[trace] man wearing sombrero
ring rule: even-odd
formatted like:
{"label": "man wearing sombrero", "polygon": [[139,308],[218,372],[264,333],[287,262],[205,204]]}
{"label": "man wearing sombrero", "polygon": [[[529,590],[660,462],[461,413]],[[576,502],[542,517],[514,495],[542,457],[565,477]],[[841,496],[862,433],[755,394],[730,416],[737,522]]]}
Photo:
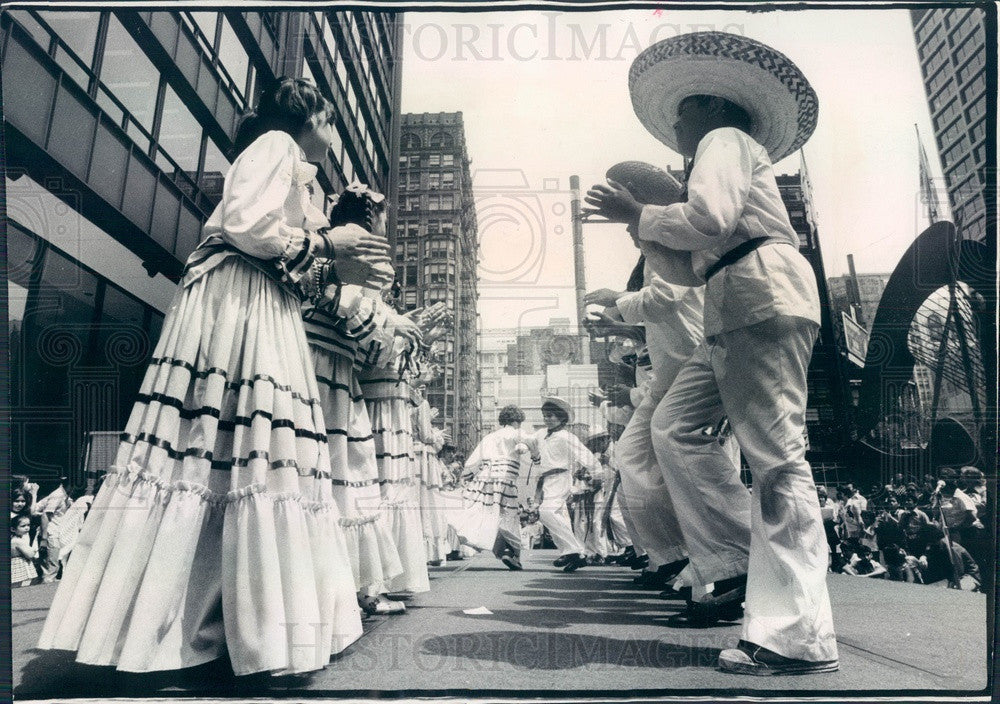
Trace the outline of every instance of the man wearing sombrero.
{"label": "man wearing sombrero", "polygon": [[[586,198],[605,218],[626,223],[657,273],[674,284],[706,284],[704,320],[706,338],[680,372],[652,418],[653,438],[689,552],[692,570],[700,583],[715,583],[715,593],[693,611],[737,605],[745,590],[744,636],[737,649],[722,651],[718,665],[728,671],[766,675],[836,671],[838,658],[826,581],[826,543],[811,469],[805,458],[806,372],[819,325],[819,301],[814,273],[798,251],[798,240],[777,189],[772,164],[797,150],[814,131],[818,98],[798,68],[784,55],[754,40],[719,32],[699,32],[661,41],[639,54],[628,75],[634,110],[645,127],[671,148],[694,160],[689,171],[687,201],[665,206],[642,205],[614,181],[593,187]],[[740,481],[738,469],[719,449],[718,439],[701,431],[727,416],[753,474],[752,498]]]}
{"label": "man wearing sombrero", "polygon": [[536,436],[539,457],[540,475],[538,484],[541,495],[541,500],[538,507],[540,521],[547,529],[560,554],[553,564],[567,572],[572,572],[588,563],[584,557],[585,547],[574,533],[569,517],[567,502],[571,492],[573,478],[584,473],[595,475],[601,471],[601,466],[592,452],[573,434],[565,428],[573,419],[573,409],[566,400],[555,396],[543,397],[541,409],[545,428],[539,430]]}

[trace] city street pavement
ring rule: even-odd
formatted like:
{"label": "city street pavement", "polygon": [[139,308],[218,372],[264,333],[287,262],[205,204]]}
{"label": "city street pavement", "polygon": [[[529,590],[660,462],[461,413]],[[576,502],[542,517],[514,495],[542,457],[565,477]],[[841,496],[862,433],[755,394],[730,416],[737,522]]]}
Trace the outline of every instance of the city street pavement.
{"label": "city street pavement", "polygon": [[[553,551],[536,551],[525,558],[525,571],[512,573],[488,554],[432,569],[432,591],[409,599],[406,615],[366,620],[365,636],[322,671],[306,677],[232,677],[225,661],[185,671],[137,676],[74,663],[71,653],[33,650],[55,585],[40,585],[12,590],[14,699],[185,696],[294,696],[295,692],[367,697],[392,689],[412,695],[435,692],[454,695],[550,694],[595,690],[608,696],[793,691],[855,692],[876,690],[893,696],[919,690],[968,692],[986,687],[986,598],[981,594],[837,575],[829,578],[842,666],[837,673],[797,677],[761,678],[724,674],[714,668],[720,649],[736,645],[740,631],[738,623],[698,630],[668,628],[665,619],[683,607],[683,602],[658,600],[655,592],[635,590],[630,583],[635,573],[620,567],[589,567],[568,575],[552,567]],[[463,612],[481,607],[490,612],[476,615]]]}

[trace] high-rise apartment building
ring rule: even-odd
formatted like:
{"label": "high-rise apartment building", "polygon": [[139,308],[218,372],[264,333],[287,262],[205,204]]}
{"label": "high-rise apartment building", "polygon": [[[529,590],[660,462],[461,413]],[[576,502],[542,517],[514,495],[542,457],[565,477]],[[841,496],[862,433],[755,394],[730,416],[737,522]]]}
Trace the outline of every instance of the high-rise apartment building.
{"label": "high-rise apartment building", "polygon": [[403,303],[408,310],[445,301],[454,321],[453,330],[434,346],[443,374],[428,385],[428,402],[440,412],[439,421],[450,434],[457,449],[466,453],[476,446],[479,436],[479,375],[477,361],[477,266],[478,246],[477,223],[462,113],[403,114],[399,158],[398,222],[395,232],[396,267],[402,288]]}
{"label": "high-rise apartment building", "polygon": [[987,123],[988,99],[986,66],[987,60],[985,13],[980,7],[963,6],[911,10],[918,56],[931,114],[935,138],[942,164],[946,188],[954,220],[963,239],[985,239],[988,213],[995,216],[992,199],[984,197],[989,175],[986,170],[991,145],[987,142]]}
{"label": "high-rise apartment building", "polygon": [[7,236],[12,471],[43,480],[76,475],[86,433],[122,431],[186,258],[201,239],[201,227],[219,199],[240,118],[264,84],[281,75],[312,77],[336,107],[338,140],[319,169],[320,187],[334,193],[355,178],[391,194],[398,142],[401,16],[392,13],[340,12],[147,11],[126,9],[109,10],[12,9],[0,15]]}

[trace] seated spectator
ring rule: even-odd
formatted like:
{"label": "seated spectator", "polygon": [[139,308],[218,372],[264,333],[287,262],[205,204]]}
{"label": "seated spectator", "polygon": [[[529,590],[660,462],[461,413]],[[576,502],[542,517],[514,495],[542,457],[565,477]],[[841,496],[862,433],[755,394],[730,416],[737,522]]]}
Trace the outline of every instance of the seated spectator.
{"label": "seated spectator", "polygon": [[943,483],[940,492],[940,508],[941,516],[953,540],[960,540],[961,530],[972,527],[977,521],[977,506],[965,492],[958,488],[959,473],[951,468],[944,468],[940,473],[940,479]]}
{"label": "seated spectator", "polygon": [[885,558],[884,554],[890,545],[898,547],[906,544],[906,536],[900,525],[899,520],[887,509],[876,515],[874,529],[877,548],[883,555],[883,561]]}
{"label": "seated spectator", "polygon": [[860,543],[871,551],[877,551],[878,547],[875,529],[876,518],[874,513],[870,510],[866,510],[861,513],[861,532],[859,536]]}
{"label": "seated spectator", "polygon": [[[961,579],[972,566],[966,564],[962,553],[969,554],[964,549],[960,551],[955,550],[956,543],[945,538],[943,531],[936,525],[924,526],[921,532],[921,540],[924,546],[919,555],[919,560],[926,584],[936,584],[961,590]],[[978,568],[974,568],[974,574],[978,576]]]}
{"label": "seated spectator", "polygon": [[919,561],[896,544],[889,544],[882,550],[884,563],[887,569],[887,577],[893,581],[900,581],[912,583],[923,583],[922,575]]}
{"label": "seated spectator", "polygon": [[959,487],[972,501],[978,507],[985,507],[986,501],[986,488],[984,476],[982,471],[975,467],[970,466],[966,466],[961,469],[960,476]]}
{"label": "seated spectator", "polygon": [[844,566],[844,573],[856,576],[860,576],[872,578],[880,578],[887,574],[887,569],[881,564],[873,558],[871,549],[864,545],[860,545],[848,564]]}
{"label": "seated spectator", "polygon": [[[884,510],[894,519],[898,522],[903,510],[898,497],[894,495],[891,495],[887,498]],[[904,492],[903,496],[905,496]]]}
{"label": "seated spectator", "polygon": [[902,473],[895,473],[893,481],[884,486],[887,497],[895,497],[898,502],[907,492],[907,484]]}
{"label": "seated spectator", "polygon": [[25,584],[37,577],[37,567],[38,551],[30,536],[31,520],[27,515],[20,514],[12,517],[10,521],[11,541],[11,584]]}

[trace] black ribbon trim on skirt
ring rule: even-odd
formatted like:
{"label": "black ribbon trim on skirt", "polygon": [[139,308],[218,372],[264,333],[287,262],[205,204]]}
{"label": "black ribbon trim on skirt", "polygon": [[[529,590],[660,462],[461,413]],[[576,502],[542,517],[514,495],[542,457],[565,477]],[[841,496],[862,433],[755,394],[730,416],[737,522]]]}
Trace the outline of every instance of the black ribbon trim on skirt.
{"label": "black ribbon trim on skirt", "polygon": [[355,395],[351,394],[351,390],[347,385],[322,376],[317,375],[316,378],[318,382],[336,391],[343,391],[349,394],[351,401],[356,402],[365,400],[362,394]]}
{"label": "black ribbon trim on skirt", "polygon": [[412,431],[404,429],[392,430],[385,428],[381,428],[377,429],[373,429],[373,435],[412,435]]}
{"label": "black ribbon trim on skirt", "polygon": [[362,437],[352,436],[348,435],[347,430],[339,428],[334,428],[332,429],[327,429],[326,431],[328,435],[335,435],[346,436],[347,442],[365,442],[375,439],[372,434]]}
{"label": "black ribbon trim on skirt", "polygon": [[327,438],[324,434],[297,427],[292,419],[280,419],[274,420],[271,413],[260,409],[253,411],[250,417],[238,416],[231,420],[220,418],[221,413],[220,409],[210,406],[204,406],[199,409],[184,409],[182,399],[159,393],[152,394],[138,394],[137,402],[147,404],[157,402],[177,409],[181,418],[188,421],[205,416],[209,416],[219,419],[218,430],[225,432],[233,432],[237,424],[250,428],[253,418],[260,416],[270,421],[271,428],[293,428],[296,437],[308,438],[317,442],[327,442]]}
{"label": "black ribbon trim on skirt", "polygon": [[335,478],[330,480],[334,486],[343,486],[351,488],[362,488],[383,483],[378,479],[373,479],[361,481],[349,481]]}
{"label": "black ribbon trim on skirt", "polygon": [[[265,381],[271,384],[277,390],[287,392],[294,398],[310,405],[315,405],[319,403],[318,399],[310,399],[295,391],[288,385],[279,384],[275,378],[269,375],[259,374],[249,379],[242,379],[231,381],[226,380],[225,389],[234,390],[242,386],[251,386],[259,381]],[[228,379],[228,375],[225,370],[213,367],[206,370],[197,370],[190,362],[170,357],[152,358],[149,366],[175,366],[184,368],[190,372],[197,378],[206,378],[213,373]]]}
{"label": "black ribbon trim on skirt", "polygon": [[385,453],[376,453],[376,459],[391,459],[393,460],[406,458],[413,459],[412,455],[408,453],[397,454]]}
{"label": "black ribbon trim on skirt", "polygon": [[300,468],[295,460],[290,459],[270,461],[268,452],[260,450],[251,451],[246,458],[235,458],[231,461],[226,462],[215,460],[212,451],[201,448],[189,448],[182,452],[174,449],[170,442],[148,433],[142,433],[137,436],[127,433],[122,433],[119,438],[122,442],[134,445],[142,442],[164,450],[172,460],[181,461],[190,457],[210,462],[211,470],[229,470],[233,467],[246,467],[251,460],[261,459],[269,461],[271,469],[279,469],[287,467],[295,467],[299,476],[318,476],[326,473],[320,473],[318,468]]}

